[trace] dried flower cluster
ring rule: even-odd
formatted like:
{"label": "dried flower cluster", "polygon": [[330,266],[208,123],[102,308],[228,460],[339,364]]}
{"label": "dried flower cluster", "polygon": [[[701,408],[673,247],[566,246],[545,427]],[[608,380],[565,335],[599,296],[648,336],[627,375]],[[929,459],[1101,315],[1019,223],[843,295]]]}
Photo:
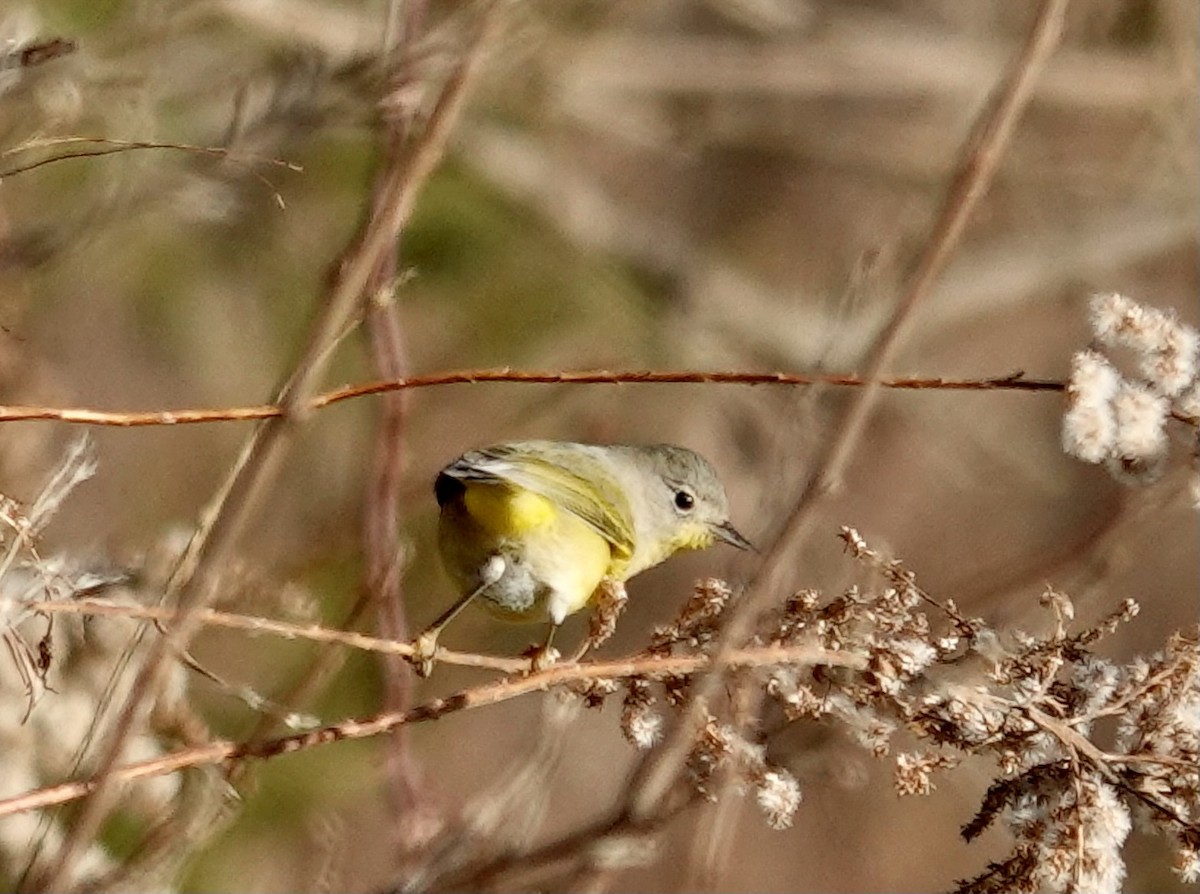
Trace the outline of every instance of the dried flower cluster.
{"label": "dried flower cluster", "polygon": [[[1097,346],[1074,354],[1068,390],[1068,406],[1063,425],[1064,451],[1088,463],[1104,463],[1119,480],[1139,484],[1157,479],[1165,470],[1169,447],[1167,423],[1172,414],[1196,427],[1200,419],[1200,334],[1171,313],[1141,305],[1119,294],[1094,295],[1090,304],[1090,321]],[[1110,354],[1115,349],[1127,349],[1133,356],[1137,374],[1125,377]],[[1193,444],[1193,476],[1196,463],[1196,450]]]}
{"label": "dried flower cluster", "polygon": [[781,829],[790,827],[801,800],[801,790],[798,782],[791,773],[768,763],[764,744],[751,741],[732,724],[722,724],[710,715],[692,752],[689,768],[693,782],[700,794],[706,797],[713,797],[711,782],[720,768],[727,767],[754,793],[756,802],[772,828]]}
{"label": "dried flower cluster", "polygon": [[[763,744],[749,739],[732,724],[722,723],[710,713],[690,757],[689,768],[697,792],[707,798],[715,797],[714,779],[720,771],[728,769],[751,791],[771,826],[778,829],[789,827],[801,799],[799,783],[789,772],[768,762]],[[717,579],[707,579],[698,582],[674,623],[656,629],[646,654],[653,656],[667,656],[681,651],[692,653],[709,649],[713,644],[724,612],[735,595],[727,583]],[[665,720],[658,707],[658,696],[650,679],[633,677],[626,681],[621,726],[626,738],[639,749],[650,749],[661,739]],[[678,708],[687,702],[690,679],[686,674],[659,679],[667,705]],[[602,703],[604,696],[620,689],[613,680],[608,686],[593,683],[588,692],[588,704],[595,705]]]}
{"label": "dried flower cluster", "polygon": [[[80,439],[68,451],[64,460],[31,504],[23,508],[15,501],[0,495],[0,624],[13,673],[0,671],[0,798],[15,795],[86,772],[92,763],[92,748],[110,731],[110,707],[123,701],[132,675],[119,672],[120,664],[138,649],[138,624],[128,619],[38,615],[38,602],[91,595],[102,591],[111,599],[127,580],[122,572],[108,574],[79,568],[65,558],[40,556],[34,539],[74,487],[92,476],[96,466],[89,441]],[[0,821],[0,878],[14,880],[56,851],[65,831],[62,821],[28,811]],[[179,776],[165,776],[143,782],[130,789],[124,806],[134,815],[148,818],[161,815],[179,795],[182,783]],[[76,879],[103,886],[108,874],[124,867],[98,842],[87,851],[76,868]],[[128,760],[145,759],[164,753],[159,738],[152,730],[149,709],[135,719],[136,730],[126,756]],[[167,700],[182,698],[186,672],[180,666],[173,677]]]}
{"label": "dried flower cluster", "polygon": [[[1073,606],[1067,595],[1049,589],[1042,600],[1053,622],[1045,635],[996,630],[923,592],[901,562],[883,559],[851,528],[841,532],[850,553],[884,579],[879,589],[853,588],[830,600],[813,591],[797,592],[757,635],[755,645],[797,646],[806,644],[864,653],[865,670],[787,665],[752,671],[761,692],[781,706],[790,722],[832,724],[879,758],[895,752],[895,786],[900,795],[928,795],[938,778],[971,756],[991,759],[997,775],[977,815],[962,830],[968,841],[1002,818],[1014,839],[1011,855],[958,886],[959,892],[1119,891],[1126,871],[1121,850],[1133,822],[1174,842],[1180,878],[1196,880],[1200,839],[1200,658],[1195,631],[1175,636],[1160,653],[1122,665],[1093,654],[1093,645],[1136,616],[1138,604],[1128,599],[1097,626],[1072,632]],[[789,826],[801,800],[798,780],[767,760],[767,738],[720,719],[714,706],[693,744],[688,768],[699,795],[708,797],[717,771],[728,771],[753,796],[774,828]],[[649,652],[658,655],[708,649],[733,593],[720,581],[703,581],[674,624],[657,630]],[[649,748],[658,741],[664,722],[662,703],[674,708],[687,702],[689,677],[626,680],[622,730],[637,747]],[[1119,717],[1116,732],[1102,742],[1094,726],[1104,717]],[[594,689],[589,703],[599,704],[606,693]]]}
{"label": "dried flower cluster", "polygon": [[[680,648],[692,651],[703,649],[712,643],[724,610],[734,595],[726,582],[716,579],[708,579],[698,582],[675,622],[656,630],[647,651],[652,656],[667,656]],[[640,749],[648,749],[660,740],[664,722],[656,707],[657,700],[649,680],[633,678],[627,681],[622,720],[622,729],[627,739]],[[662,681],[668,703],[674,707],[686,702],[687,677],[670,677]]]}

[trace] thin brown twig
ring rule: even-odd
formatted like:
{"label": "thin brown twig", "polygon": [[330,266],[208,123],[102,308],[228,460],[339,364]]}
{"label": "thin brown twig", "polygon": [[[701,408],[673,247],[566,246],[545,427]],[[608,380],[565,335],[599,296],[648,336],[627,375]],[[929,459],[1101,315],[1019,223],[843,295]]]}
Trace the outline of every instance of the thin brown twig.
{"label": "thin brown twig", "polygon": [[88,879],[79,894],[99,894],[119,890],[132,890],[145,886],[148,877],[165,877],[171,868],[177,868],[189,855],[186,851],[188,845],[204,835],[211,835],[213,824],[232,811],[234,805],[219,779],[203,774],[193,774],[191,778],[183,779],[172,810],[162,811],[142,837],[135,852],[128,860],[114,865],[100,877]]}
{"label": "thin brown twig", "polygon": [[[737,832],[746,809],[746,800],[734,796],[739,784],[738,777],[731,764],[720,768],[713,784],[713,802],[697,821],[698,835],[693,839],[688,864],[688,889],[700,891],[715,891],[722,888],[736,852]],[[731,721],[736,730],[751,730],[761,714],[767,692],[749,674],[738,674],[730,681]]]}
{"label": "thin brown twig", "polygon": [[95,782],[88,787],[86,800],[53,860],[31,876],[30,889],[64,890],[83,847],[93,839],[114,797],[114,781],[110,777],[130,737],[136,713],[159,692],[170,657],[183,651],[200,626],[192,613],[209,605],[216,594],[220,568],[282,458],[293,425],[308,419],[310,402],[331,358],[331,350],[359,305],[380,257],[391,250],[414,208],[416,196],[444,154],[451,129],[465,101],[466,88],[481,65],[483,50],[498,24],[497,4],[487,5],[457,67],[450,73],[419,137],[412,142],[401,163],[383,173],[385,198],[376,208],[384,213],[369,217],[333,269],[332,277],[299,359],[279,393],[278,412],[255,429],[199,525],[167,588],[183,614],[168,636],[155,641],[131,687],[126,702],[99,757]]}
{"label": "thin brown twig", "polygon": [[[410,392],[397,391],[387,395],[381,405],[363,504],[362,537],[365,566],[362,584],[382,635],[397,640],[409,639],[401,582],[404,560],[399,513],[406,461],[405,440]],[[406,2],[403,9],[393,0],[386,15],[389,25],[383,52],[400,60],[389,80],[382,126],[385,154],[399,159],[416,126],[417,107],[398,100],[418,77],[412,53],[425,27],[425,2]],[[405,336],[395,298],[398,264],[396,251],[382,256],[367,291],[363,320],[374,370],[382,378],[400,379],[409,371]],[[403,724],[390,732],[387,741],[385,767],[386,789],[395,844],[400,848],[408,838],[406,821],[416,822],[421,792],[420,772],[410,753],[408,727]],[[411,706],[413,673],[410,666],[397,654],[380,655],[384,688],[383,709],[401,713]],[[384,197],[377,193],[372,199],[376,204]]]}
{"label": "thin brown twig", "polygon": [[[690,790],[664,804],[655,816],[636,823],[628,817],[602,819],[512,858],[477,862],[445,878],[438,879],[432,890],[453,891],[577,889],[573,884],[548,884],[546,880],[566,878],[586,882],[595,878],[605,850],[613,845],[624,850],[632,843],[650,840],[673,819],[702,798],[697,791]],[[387,894],[398,894],[394,889]]]}
{"label": "thin brown twig", "polygon": [[[410,638],[401,583],[405,557],[398,510],[407,462],[404,447],[408,408],[407,391],[390,394],[380,410],[363,511],[363,547],[366,566],[363,585],[374,611],[381,634],[400,641]],[[400,835],[403,817],[411,812],[419,797],[419,772],[409,753],[407,726],[396,727],[389,739],[387,770],[389,798],[396,832]],[[368,310],[365,318],[376,370],[385,374],[398,375],[408,365],[403,333],[396,306],[390,301],[377,303]],[[412,669],[396,655],[384,655],[383,661],[384,706],[391,711],[404,711],[411,704]],[[395,271],[394,258],[389,275],[381,272],[381,279],[392,280]]]}
{"label": "thin brown twig", "polygon": [[[1019,706],[1009,699],[978,692],[974,697],[1005,711],[1017,708],[1045,732],[1056,739],[1067,753],[1067,760],[1074,769],[1072,774],[1079,804],[1079,766],[1086,764],[1108,783],[1141,802],[1179,828],[1182,834],[1200,842],[1200,824],[1187,820],[1154,795],[1129,783],[1115,767],[1126,763],[1151,762],[1174,764],[1174,760],[1165,757],[1133,755],[1105,752],[1066,721],[1057,718],[1036,707],[1028,705]],[[1182,764],[1190,768],[1192,764]]]}
{"label": "thin brown twig", "polygon": [[[368,608],[368,600],[364,594],[359,597],[343,617],[339,627],[310,627],[306,633],[287,629],[288,622],[271,621],[274,629],[258,626],[263,619],[252,616],[241,616],[205,609],[200,616],[202,624],[252,632],[258,628],[285,638],[309,639],[331,645],[339,644],[368,651],[386,651],[391,640],[380,640],[377,645],[356,639],[365,635],[354,630]],[[330,649],[318,654],[301,675],[273,699],[277,706],[302,706],[310,703],[323,686],[344,665],[343,651]],[[279,721],[282,712],[276,710],[262,713],[246,738],[252,740],[268,737]],[[236,772],[230,772],[230,782],[235,782]],[[451,663],[464,663],[454,659]],[[439,651],[438,661],[443,657]],[[330,635],[335,633],[347,636]]]}
{"label": "thin brown twig", "polygon": [[[1200,841],[1200,824],[1191,822],[1180,816],[1168,805],[1155,796],[1130,784],[1110,765],[1114,762],[1125,762],[1129,757],[1124,755],[1109,755],[1067,723],[1063,722],[1032,706],[1025,706],[1024,711],[1030,720],[1057,739],[1071,755],[1087,763],[1108,782],[1135,798],[1179,827],[1182,832]],[[997,703],[1006,704],[1003,699],[994,699]]]}
{"label": "thin brown twig", "polygon": [[[226,612],[206,608],[195,611],[194,616],[202,626],[239,630],[252,635],[265,635],[339,645],[370,652],[408,656],[412,654],[411,642],[363,634],[354,630],[338,629],[316,624],[302,624],[259,616]],[[184,616],[175,608],[83,599],[25,602],[24,607],[31,612],[116,617],[163,622],[164,627],[170,627]],[[437,662],[488,669],[506,673],[516,673],[529,669],[529,660],[524,658],[508,658],[450,651],[439,647],[436,657]]]}
{"label": "thin brown twig", "polygon": [[[1060,380],[1027,379],[1020,372],[1000,377],[975,379],[897,377],[874,380],[858,375],[741,372],[735,371],[604,371],[543,371],[503,368],[451,371],[345,385],[311,397],[302,408],[311,413],[337,403],[390,392],[451,385],[490,383],[599,385],[644,384],[704,384],[861,387],[875,386],[888,389],[916,390],[1064,392],[1067,384]],[[288,410],[278,403],[224,408],[190,408],[150,411],[114,411],[86,408],[66,408],[43,406],[0,405],[0,422],[53,421],[96,426],[134,427],[262,420],[283,416]]]}
{"label": "thin brown twig", "polygon": [[[982,111],[960,154],[960,162],[937,220],[889,322],[878,337],[867,365],[865,379],[876,381],[892,363],[903,340],[913,324],[914,310],[927,296],[959,244],[971,216],[990,185],[1020,117],[1032,97],[1034,86],[1061,41],[1069,0],[1044,0],[1026,41]],[[831,457],[828,487],[840,487],[840,476],[881,394],[877,386],[861,391],[846,416],[844,436]]]}
{"label": "thin brown twig", "polygon": [[0,179],[48,164],[73,158],[88,157],[140,150],[168,149],[217,157],[230,161],[249,164],[265,163],[295,172],[303,172],[303,166],[283,159],[246,153],[220,146],[204,146],[182,143],[133,140],[99,137],[76,136],[70,137],[39,139],[26,142],[0,152],[2,158],[28,151],[59,146],[84,145],[99,145],[107,148],[100,150],[89,150],[82,154],[68,154],[42,159],[29,165],[0,172]]}
{"label": "thin brown twig", "polygon": [[[104,778],[125,784],[190,768],[252,758],[268,759],[339,741],[366,738],[385,733],[400,725],[437,720],[449,714],[505,702],[523,695],[590,680],[640,677],[656,679],[695,673],[710,665],[712,657],[706,654],[687,655],[637,655],[622,659],[554,665],[536,673],[504,678],[429,701],[402,712],[386,712],[364,720],[348,720],[309,731],[260,742],[219,741],[184,749],[151,759],[113,768]],[[821,665],[862,669],[866,662],[860,655],[808,645],[765,646],[736,650],[726,659],[734,667],[759,668],[786,664]],[[66,803],[83,798],[98,787],[103,778],[97,774],[90,778],[42,788],[0,800],[0,817]]]}
{"label": "thin brown twig", "polygon": [[[179,143],[129,140],[98,137],[67,137],[30,141],[1,152],[0,158],[32,150],[65,145],[99,145],[105,147],[57,154],[0,171],[0,183],[6,178],[29,172],[54,163],[83,158],[94,158],[140,150],[173,150],[219,158],[242,165],[267,164],[295,172],[303,172],[303,166],[281,159],[244,153],[219,146],[214,147]],[[277,205],[282,208],[284,204],[282,196],[270,179],[258,172],[251,170],[250,174],[270,191]]]}

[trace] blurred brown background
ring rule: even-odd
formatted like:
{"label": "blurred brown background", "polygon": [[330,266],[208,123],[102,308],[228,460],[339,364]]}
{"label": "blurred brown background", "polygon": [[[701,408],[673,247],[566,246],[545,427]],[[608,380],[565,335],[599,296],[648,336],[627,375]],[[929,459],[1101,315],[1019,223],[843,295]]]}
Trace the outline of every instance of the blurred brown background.
{"label": "blurred brown background", "polygon": [[[514,4],[452,146],[401,243],[400,317],[412,372],[481,367],[856,371],[925,239],[970,125],[1031,25],[1036,4],[981,0],[662,0]],[[16,2],[0,9],[0,47],[57,35],[78,40],[78,52],[35,68],[0,71],[0,172],[51,153],[28,142],[67,135],[187,143],[302,164],[303,173],[160,148],[60,162],[4,179],[0,197],[0,402],[117,409],[241,405],[267,401],[295,354],[326,272],[363,214],[376,155],[376,95],[362,69],[382,45],[387,2]],[[1197,322],[1197,5],[1189,0],[1076,0],[1066,34],[962,247],[924,306],[894,372],[927,376],[1065,376],[1071,352],[1087,344],[1085,300],[1094,290],[1119,291]],[[834,536],[847,523],[907,562],[927,590],[999,623],[1042,624],[1036,597],[1048,583],[1072,594],[1086,623],[1132,595],[1144,614],[1108,647],[1117,655],[1154,647],[1197,615],[1197,520],[1176,474],[1147,490],[1129,490],[1061,453],[1055,394],[888,393],[816,540],[798,545],[792,585],[836,592],[860,577]],[[467,447],[518,437],[682,443],[706,453],[723,472],[738,525],[753,540],[777,526],[848,397],[834,390],[763,387],[462,385],[412,393],[406,425],[405,602],[414,627],[434,617],[452,596],[432,549],[434,472]],[[618,889],[803,891],[938,890],[979,871],[1002,845],[999,835],[967,848],[956,832],[972,815],[988,777],[960,772],[930,798],[897,801],[885,765],[835,737],[781,746],[806,796],[792,831],[771,832],[751,807],[731,825],[733,860],[714,880],[684,870],[712,818],[701,809],[681,822],[654,866],[618,877]],[[261,766],[239,817],[194,856],[182,885],[189,890],[367,889],[385,883],[390,849],[377,742],[333,746]],[[378,404],[364,400],[324,410],[304,429],[240,550],[247,581],[223,605],[251,613],[307,610],[337,624],[360,588],[362,490]],[[189,528],[250,428],[226,423],[165,429],[95,429],[101,468],[54,523],[44,548],[131,559]],[[534,698],[413,729],[414,754],[442,805],[485,791],[534,740],[540,707]],[[607,811],[634,757],[610,710],[586,714],[570,728],[543,838]],[[632,583],[633,602],[608,655],[639,647],[651,625],[668,621],[698,575],[746,576],[754,559],[716,550],[675,560]],[[197,650],[268,692],[283,688],[312,658],[305,646],[207,634]],[[28,500],[72,433],[60,424],[7,424],[0,435],[0,492]],[[382,682],[375,661],[355,655],[312,707],[326,720],[378,710]],[[451,628],[446,645],[514,654],[533,636],[476,615]],[[435,7],[422,65],[444,73],[472,8]],[[1161,848],[1133,837],[1129,891],[1173,886]],[[249,715],[197,681],[196,690],[215,729],[233,737],[248,730]],[[349,335],[328,385],[373,377],[360,336]],[[417,688],[420,699],[482,678],[447,666]]]}

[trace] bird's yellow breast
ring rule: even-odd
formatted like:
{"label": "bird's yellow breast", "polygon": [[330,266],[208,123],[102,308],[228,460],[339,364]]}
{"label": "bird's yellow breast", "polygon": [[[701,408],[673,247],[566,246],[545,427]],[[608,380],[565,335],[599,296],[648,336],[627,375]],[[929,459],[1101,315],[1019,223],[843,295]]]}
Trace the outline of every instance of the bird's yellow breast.
{"label": "bird's yellow breast", "polygon": [[506,556],[531,575],[527,584],[514,574],[481,594],[494,610],[511,617],[532,620],[543,618],[549,599],[558,602],[559,610],[569,614],[586,607],[601,580],[615,571],[611,544],[582,519],[540,495],[521,487],[468,482],[461,497],[461,510],[444,506],[441,537],[444,555],[453,574],[468,588],[476,566],[491,554]]}

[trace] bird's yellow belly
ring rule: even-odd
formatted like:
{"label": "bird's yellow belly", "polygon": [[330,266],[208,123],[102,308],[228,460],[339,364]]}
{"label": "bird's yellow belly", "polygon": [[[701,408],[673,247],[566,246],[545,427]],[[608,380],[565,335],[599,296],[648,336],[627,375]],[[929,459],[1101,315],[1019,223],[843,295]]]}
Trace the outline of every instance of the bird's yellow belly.
{"label": "bird's yellow belly", "polygon": [[479,593],[487,606],[500,616],[512,620],[561,622],[564,617],[585,607],[602,579],[609,574],[613,562],[610,544],[581,519],[534,492],[512,486],[469,482],[460,496],[443,506],[439,530],[439,544],[446,567],[464,594],[478,587],[481,570],[491,557],[499,555],[507,563],[501,578]]}

